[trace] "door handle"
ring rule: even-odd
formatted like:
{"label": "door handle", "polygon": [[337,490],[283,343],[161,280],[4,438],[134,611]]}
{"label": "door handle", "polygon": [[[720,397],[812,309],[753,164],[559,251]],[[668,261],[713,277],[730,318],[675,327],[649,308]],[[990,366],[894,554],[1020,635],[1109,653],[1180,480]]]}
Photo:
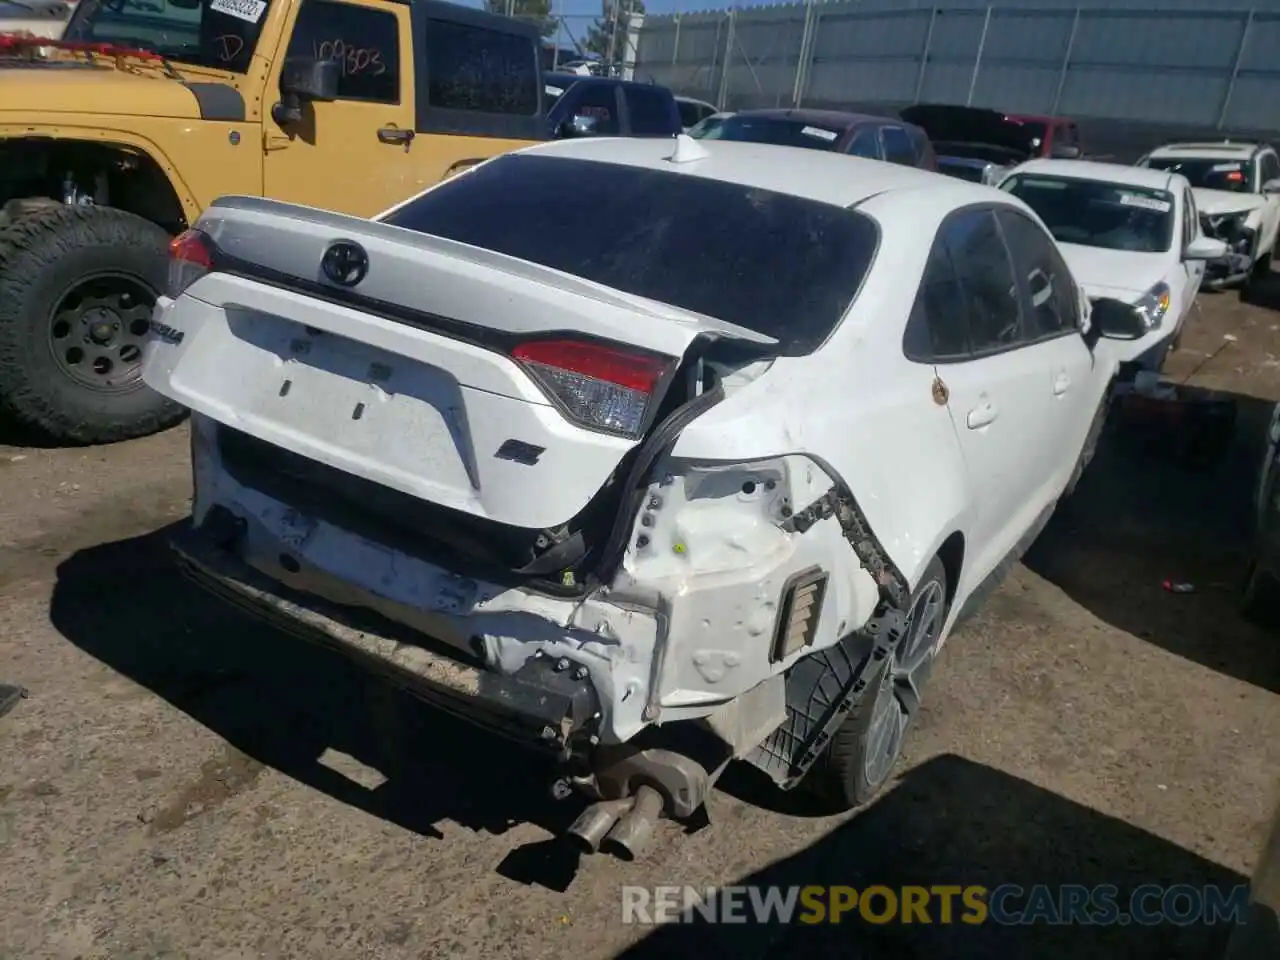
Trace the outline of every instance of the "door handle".
{"label": "door handle", "polygon": [[1067,392],[1071,384],[1071,378],[1065,373],[1059,373],[1055,378],[1053,385],[1053,391],[1055,396],[1061,396]]}
{"label": "door handle", "polygon": [[985,402],[969,411],[966,418],[966,424],[969,429],[979,429],[993,423],[997,418],[998,412],[995,406],[989,402]]}
{"label": "door handle", "polygon": [[377,135],[380,142],[386,144],[403,144],[407,148],[415,136],[415,131],[411,129],[404,129],[396,127],[384,127],[377,130]]}

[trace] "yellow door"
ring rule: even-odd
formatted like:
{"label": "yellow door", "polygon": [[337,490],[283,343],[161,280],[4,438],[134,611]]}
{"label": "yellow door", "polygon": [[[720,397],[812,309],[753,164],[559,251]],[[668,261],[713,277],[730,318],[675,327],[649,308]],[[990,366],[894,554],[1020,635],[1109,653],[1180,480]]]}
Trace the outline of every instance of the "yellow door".
{"label": "yellow door", "polygon": [[287,56],[338,60],[342,66],[337,98],[334,102],[305,104],[303,122],[281,126],[269,117],[271,103],[264,104],[264,189],[265,197],[369,217],[417,192],[419,179],[414,173],[414,67],[409,5],[385,0],[301,0],[294,25],[286,31],[268,77],[269,97],[279,89],[279,72]]}

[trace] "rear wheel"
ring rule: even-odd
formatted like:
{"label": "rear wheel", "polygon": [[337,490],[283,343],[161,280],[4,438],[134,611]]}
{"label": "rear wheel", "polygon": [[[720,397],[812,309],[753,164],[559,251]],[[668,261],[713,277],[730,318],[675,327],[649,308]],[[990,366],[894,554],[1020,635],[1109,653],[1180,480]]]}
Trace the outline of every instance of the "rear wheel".
{"label": "rear wheel", "polygon": [[156,298],[165,281],[167,233],[150,222],[126,212],[104,207],[79,207],[45,203],[19,213],[0,233],[0,410],[45,441],[63,444],[112,442],[152,434],[181,420],[184,409],[148,388],[141,379],[142,352]]}
{"label": "rear wheel", "polygon": [[907,624],[902,637],[892,654],[881,662],[870,679],[866,695],[854,706],[831,740],[824,755],[811,772],[813,789],[842,810],[867,804],[885,786],[902,752],[903,744],[920,705],[922,690],[928,679],[947,612],[947,577],[941,559],[934,557],[911,597]]}

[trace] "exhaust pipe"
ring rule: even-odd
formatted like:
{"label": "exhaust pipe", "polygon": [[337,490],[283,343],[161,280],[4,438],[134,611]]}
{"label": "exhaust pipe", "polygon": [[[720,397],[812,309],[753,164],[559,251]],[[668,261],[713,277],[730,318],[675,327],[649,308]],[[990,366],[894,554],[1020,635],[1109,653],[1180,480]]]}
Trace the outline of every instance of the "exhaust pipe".
{"label": "exhaust pipe", "polygon": [[657,820],[663,812],[664,802],[662,794],[651,786],[641,786],[635,795],[634,804],[613,826],[605,838],[604,842],[609,852],[626,861],[632,861],[642,854],[653,837]]}
{"label": "exhaust pipe", "polygon": [[592,804],[583,811],[570,827],[568,831],[568,838],[582,853],[591,854],[597,851],[605,837],[618,821],[620,817],[628,812],[634,804],[634,798],[626,798],[618,800],[600,801]]}

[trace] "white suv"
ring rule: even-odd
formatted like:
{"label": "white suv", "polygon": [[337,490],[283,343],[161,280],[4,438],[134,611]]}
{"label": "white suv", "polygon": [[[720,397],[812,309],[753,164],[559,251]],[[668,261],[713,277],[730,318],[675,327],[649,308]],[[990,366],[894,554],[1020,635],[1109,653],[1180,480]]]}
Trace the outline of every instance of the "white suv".
{"label": "white suv", "polygon": [[1208,264],[1204,284],[1208,289],[1240,283],[1250,286],[1269,277],[1280,221],[1280,158],[1269,144],[1225,140],[1220,142],[1172,143],[1157,148],[1139,160],[1138,165],[1179,174],[1190,183],[1201,226],[1206,236],[1226,242],[1228,254]]}
{"label": "white suv", "polygon": [[1086,301],[1040,220],[1009,194],[905,167],[803,149],[679,138],[584,140],[542,145],[487,161],[370,221],[257,199],[223,198],[172,245],[171,290],[158,306],[144,368],[149,385],[193,409],[194,523],[176,544],[185,569],[213,590],[308,637],[337,646],[444,708],[553,752],[563,766],[558,791],[580,787],[597,799],[570,832],[586,847],[638,851],[658,814],[692,815],[727,762],[745,758],[786,789],[808,774],[844,807],[868,800],[888,779],[934,655],[963,609],[972,607],[1034,535],[1076,476],[1115,363],[1092,350],[1102,333],[1133,339],[1145,328],[1128,304]]}

